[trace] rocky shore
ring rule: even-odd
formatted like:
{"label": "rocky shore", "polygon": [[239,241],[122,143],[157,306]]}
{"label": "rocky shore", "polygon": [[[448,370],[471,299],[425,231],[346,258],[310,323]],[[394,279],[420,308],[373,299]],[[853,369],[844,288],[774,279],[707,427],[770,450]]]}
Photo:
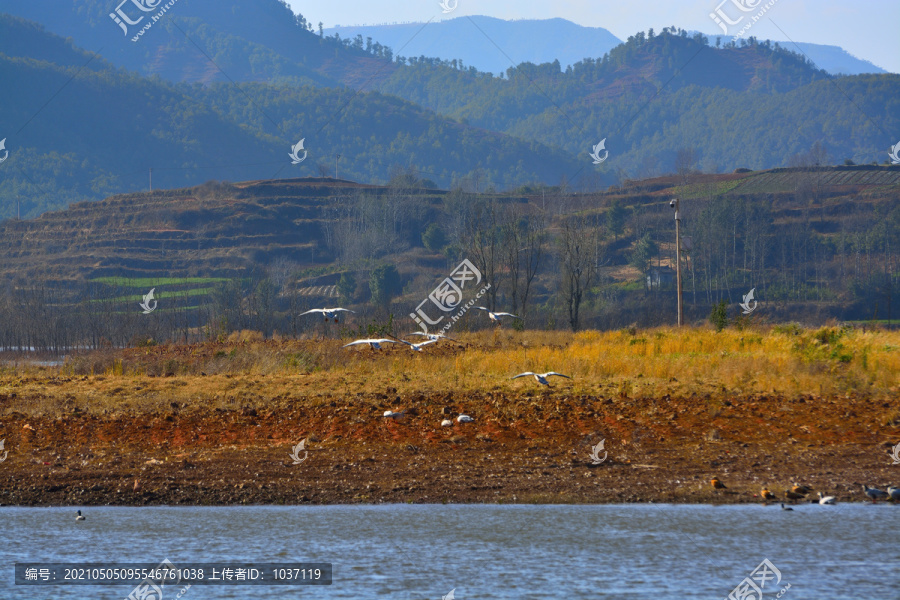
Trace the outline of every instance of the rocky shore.
{"label": "rocky shore", "polygon": [[[350,398],[320,393],[314,399],[262,398],[253,406],[233,409],[175,401],[162,411],[68,410],[61,416],[28,414],[7,408],[0,419],[0,439],[5,439],[6,460],[0,463],[0,504],[21,506],[305,504],[360,503],[618,503],[630,502],[723,503],[760,502],[759,491],[764,484],[780,497],[794,480],[846,501],[866,501],[860,485],[900,485],[900,466],[893,465],[890,453],[900,436],[889,401],[860,397],[730,397],[717,400],[695,397],[634,398],[566,395],[562,390],[457,397],[450,393],[403,395],[390,391]],[[714,491],[708,480],[717,475],[728,488]],[[0,409],[15,403],[18,398],[0,395]],[[399,419],[384,418],[384,410],[405,411]],[[464,412],[474,417],[472,423],[459,423],[455,417]],[[603,447],[592,460],[591,451],[603,440]]]}

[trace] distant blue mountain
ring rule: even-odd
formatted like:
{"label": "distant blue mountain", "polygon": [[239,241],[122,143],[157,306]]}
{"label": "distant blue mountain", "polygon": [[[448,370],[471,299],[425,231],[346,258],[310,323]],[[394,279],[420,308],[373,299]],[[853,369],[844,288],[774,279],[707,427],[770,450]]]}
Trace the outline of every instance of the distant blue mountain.
{"label": "distant blue mountain", "polygon": [[[796,44],[792,42],[778,41],[779,45],[789,50],[800,54],[804,54],[815,63],[817,67],[833,75],[883,74],[889,72],[868,61],[857,58],[839,46],[797,42]],[[734,36],[704,34],[714,47],[718,37],[723,45],[735,39]]]}
{"label": "distant blue mountain", "polygon": [[531,62],[537,64],[559,60],[562,68],[588,58],[599,58],[623,41],[604,28],[584,27],[561,18],[542,20],[525,20],[507,21],[485,16],[473,16],[426,24],[420,23],[388,25],[337,27],[324,30],[326,35],[338,34],[343,38],[353,38],[359,35],[392,48],[394,54],[409,57],[425,56],[450,60],[461,59],[466,66],[473,66],[481,71],[499,74],[523,62]]}
{"label": "distant blue mountain", "polygon": [[[449,60],[461,58],[466,66],[473,66],[482,71],[499,74],[522,62],[549,63],[558,60],[562,68],[588,57],[596,59],[623,42],[604,28],[585,27],[564,19],[530,20],[507,21],[485,16],[473,16],[426,24],[420,23],[362,26],[343,26],[325,29],[325,35],[339,34],[342,38],[354,38],[359,35],[390,47],[396,55],[411,57],[424,56]],[[778,42],[786,49],[806,55],[820,68],[834,75],[882,74],[888,72],[869,61],[857,58],[839,46],[806,43]],[[733,40],[734,36],[720,36],[705,34],[714,47],[717,36],[724,45]]]}

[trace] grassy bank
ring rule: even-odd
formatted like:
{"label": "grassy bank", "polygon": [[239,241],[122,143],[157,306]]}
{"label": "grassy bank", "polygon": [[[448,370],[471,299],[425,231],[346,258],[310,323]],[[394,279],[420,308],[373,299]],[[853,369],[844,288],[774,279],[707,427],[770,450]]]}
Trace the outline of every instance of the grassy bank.
{"label": "grassy bank", "polygon": [[[166,345],[91,353],[69,358],[62,367],[6,367],[0,379],[0,395],[25,385],[41,387],[44,378],[75,378],[91,374],[104,380],[90,385],[92,393],[78,394],[80,381],[70,381],[66,397],[83,401],[83,411],[95,404],[107,409],[126,405],[139,409],[165,389],[165,396],[193,402],[232,396],[244,404],[282,395],[294,396],[393,393],[490,393],[515,394],[542,389],[531,378],[509,379],[520,372],[553,370],[573,376],[572,380],[553,378],[551,394],[641,398],[701,396],[712,400],[732,396],[774,395],[791,398],[803,395],[834,397],[850,394],[879,398],[896,397],[900,384],[900,331],[824,328],[810,331],[792,325],[772,328],[716,331],[702,328],[634,330],[577,333],[503,330],[457,335],[459,343],[444,340],[417,353],[400,344],[376,352],[366,347],[341,348],[347,340],[258,340],[256,335],[234,336],[230,341],[182,346]],[[20,396],[14,408],[28,413],[33,408]],[[50,393],[38,394],[43,402],[55,396],[51,383]]]}
{"label": "grassy bank", "polygon": [[[341,340],[253,341],[254,336],[201,345],[145,347],[73,356],[62,367],[6,366],[0,376],[0,437],[10,454],[1,469],[8,477],[0,488],[0,504],[177,504],[414,502],[757,502],[760,487],[767,483],[779,497],[792,481],[802,480],[845,501],[864,499],[860,483],[888,485],[895,472],[889,452],[900,440],[900,410],[897,405],[900,336],[897,332],[785,328],[717,332],[701,329],[566,333],[498,331],[459,336],[460,343],[441,341],[416,354],[404,345],[380,352],[342,348]],[[549,391],[528,378],[509,380],[518,371],[551,369],[572,375],[574,380],[556,379]],[[301,466],[291,462],[290,450],[303,439],[310,456]],[[591,465],[590,449],[603,440],[610,457],[600,465]],[[715,475],[729,487],[721,495],[707,483]],[[405,411],[399,421],[382,417],[387,409]],[[460,413],[475,417],[472,423],[457,423]]]}

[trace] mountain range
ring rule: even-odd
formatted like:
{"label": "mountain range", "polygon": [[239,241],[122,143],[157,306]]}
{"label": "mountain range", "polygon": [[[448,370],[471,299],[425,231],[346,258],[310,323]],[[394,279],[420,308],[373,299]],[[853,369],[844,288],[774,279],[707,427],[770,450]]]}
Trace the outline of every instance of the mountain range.
{"label": "mountain range", "polygon": [[[511,189],[525,185],[572,183],[586,190],[678,169],[678,155],[691,157],[684,168],[712,172],[785,166],[803,159],[815,145],[818,161],[882,162],[900,134],[900,75],[876,74],[832,78],[801,55],[775,44],[753,40],[714,45],[704,36],[673,28],[632,34],[626,42],[564,67],[560,61],[520,63],[496,77],[462,60],[410,55],[376,41],[325,35],[279,0],[178,0],[139,37],[138,26],[121,28],[112,19],[106,1],[0,0],[0,73],[6,89],[0,127],[10,157],[0,165],[0,217],[34,216],[69,203],[150,188],[188,186],[214,179],[232,181],[325,175],[383,184],[400,172],[414,172],[425,186]],[[288,153],[302,139],[308,158],[292,165]],[[602,142],[610,154],[596,165],[588,153]],[[514,63],[519,49],[511,40],[506,52]]]}
{"label": "mountain range", "polygon": [[[401,55],[435,57],[448,60],[457,59],[481,71],[502,75],[509,68],[524,62],[539,64],[557,61],[564,68],[587,58],[597,58],[624,42],[605,28],[583,26],[561,18],[538,20],[504,20],[486,16],[465,16],[438,22],[347,26],[338,26],[324,29],[325,35],[353,39],[359,36],[390,47]],[[871,62],[855,57],[839,46],[798,42],[795,46],[792,42],[780,41],[780,45],[790,48],[807,56],[822,70],[835,75],[881,74],[887,72]],[[712,46],[719,39],[720,44],[727,44],[735,40],[734,36],[705,35]]]}

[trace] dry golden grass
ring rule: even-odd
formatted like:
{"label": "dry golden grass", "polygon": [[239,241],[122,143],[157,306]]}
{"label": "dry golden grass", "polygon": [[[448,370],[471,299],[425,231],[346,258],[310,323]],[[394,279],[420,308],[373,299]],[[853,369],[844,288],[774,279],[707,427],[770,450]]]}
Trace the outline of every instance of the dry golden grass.
{"label": "dry golden grass", "polygon": [[346,361],[330,362],[325,371],[343,376],[355,391],[378,391],[389,385],[403,392],[424,390],[470,392],[509,391],[540,387],[531,379],[509,380],[519,372],[554,370],[575,377],[571,382],[557,378],[553,386],[579,393],[614,393],[632,396],[684,395],[713,393],[798,395],[812,394],[833,396],[852,392],[885,395],[897,390],[900,373],[900,333],[881,331],[868,332],[836,329],[802,330],[795,328],[714,332],[703,328],[659,328],[631,333],[627,331],[570,333],[562,332],[481,332],[460,338],[471,345],[466,350],[451,354],[417,355],[399,348],[377,356],[366,350],[351,352]]}
{"label": "dry golden grass", "polygon": [[343,348],[341,340],[242,341],[184,346],[166,346],[94,353],[70,359],[62,368],[7,366],[0,374],[0,400],[18,391],[17,402],[3,402],[2,409],[50,412],[74,404],[88,410],[158,409],[172,402],[227,408],[264,406],[273,399],[307,398],[314,403],[329,397],[382,394],[427,394],[482,395],[493,392],[509,395],[544,391],[532,378],[509,379],[522,371],[556,371],[573,376],[572,380],[553,378],[553,394],[643,398],[698,395],[719,398],[731,395],[777,395],[792,397],[804,394],[833,397],[851,394],[894,398],[900,390],[900,332],[824,329],[810,330],[789,326],[772,328],[716,331],[699,328],[569,332],[497,330],[458,335],[465,346],[442,340],[417,354],[403,345],[376,352],[367,347]]}

